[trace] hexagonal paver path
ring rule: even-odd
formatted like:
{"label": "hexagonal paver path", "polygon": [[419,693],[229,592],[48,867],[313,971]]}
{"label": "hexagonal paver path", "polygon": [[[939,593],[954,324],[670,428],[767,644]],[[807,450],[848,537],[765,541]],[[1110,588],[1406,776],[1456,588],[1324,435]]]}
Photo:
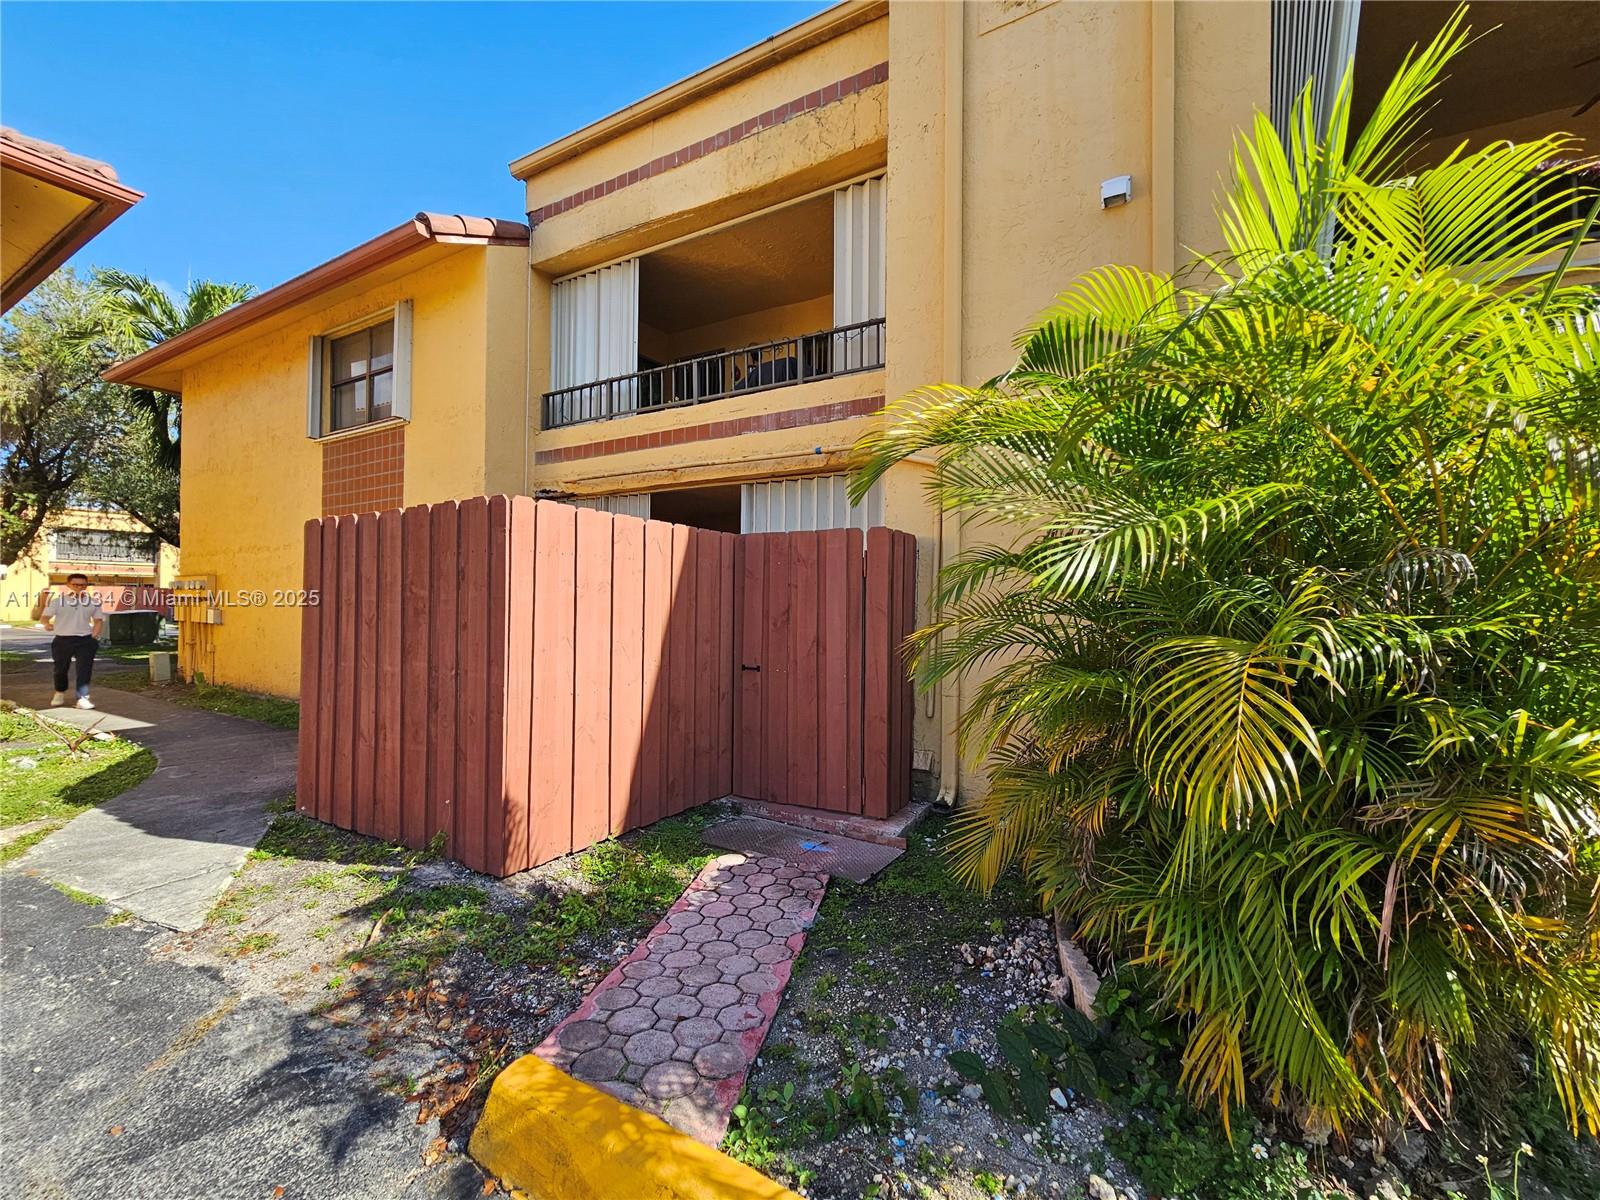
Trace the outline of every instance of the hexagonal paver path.
{"label": "hexagonal paver path", "polygon": [[721,1141],[746,1074],[762,1044],[825,890],[827,877],[776,858],[729,853],[711,861],[641,944],[534,1051],[547,1061],[641,1109],[654,1112],[680,1130],[714,1147]]}

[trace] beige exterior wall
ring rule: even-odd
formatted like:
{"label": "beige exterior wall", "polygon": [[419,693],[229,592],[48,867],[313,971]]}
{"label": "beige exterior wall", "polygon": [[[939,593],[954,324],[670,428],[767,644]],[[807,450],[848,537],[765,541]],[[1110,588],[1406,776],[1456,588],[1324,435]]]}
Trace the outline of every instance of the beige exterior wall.
{"label": "beige exterior wall", "polygon": [[[405,431],[404,503],[417,504],[521,488],[525,431],[526,272],[523,247],[436,248],[406,261],[411,268],[306,303],[268,332],[240,339],[184,371],[182,575],[211,576],[218,591],[298,589],[301,582],[304,522],[321,515],[323,445],[306,436],[307,358],[310,337],[384,311],[405,298],[413,301],[412,417]],[[228,605],[184,669],[202,669],[211,681],[287,695],[298,691],[299,610],[270,603],[264,606]]]}

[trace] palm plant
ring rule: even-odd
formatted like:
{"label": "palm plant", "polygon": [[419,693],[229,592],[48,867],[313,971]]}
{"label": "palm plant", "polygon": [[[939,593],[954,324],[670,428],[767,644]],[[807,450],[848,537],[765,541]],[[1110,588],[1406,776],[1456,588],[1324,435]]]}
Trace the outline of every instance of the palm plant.
{"label": "palm plant", "polygon": [[1432,93],[1468,34],[1459,11],[1433,43],[1409,56],[1364,129],[1351,130],[1348,85],[1319,133],[1308,85],[1287,138],[1262,118],[1236,142],[1231,185],[1219,208],[1227,254],[1194,263],[1201,286],[1127,267],[1091,272],[1017,338],[1017,366],[983,387],[931,386],[896,402],[861,446],[858,492],[907,456],[932,454],[935,498],[982,534],[940,577],[937,620],[913,639],[922,682],[971,677],[963,746],[988,761],[988,791],[965,810],[951,848],[961,872],[982,888],[1019,862],[1043,899],[1120,955],[1157,967],[1165,1004],[1185,1021],[1184,1085],[1228,1114],[1253,1078],[1272,1102],[1305,1106],[1337,1123],[1447,1111],[1460,1080],[1526,1043],[1575,1128],[1600,1129],[1600,354],[1591,293],[1527,269],[1595,221],[1551,225],[1558,204],[1533,169],[1573,152],[1567,137],[1457,151],[1438,166],[1402,176]]}
{"label": "palm plant", "polygon": [[[207,321],[252,296],[253,285],[204,280],[192,282],[178,299],[151,278],[105,267],[95,272],[96,283],[103,293],[104,333],[118,355],[137,354]],[[179,469],[179,396],[135,387],[129,393],[136,406],[149,415],[153,450],[158,467],[175,472]]]}

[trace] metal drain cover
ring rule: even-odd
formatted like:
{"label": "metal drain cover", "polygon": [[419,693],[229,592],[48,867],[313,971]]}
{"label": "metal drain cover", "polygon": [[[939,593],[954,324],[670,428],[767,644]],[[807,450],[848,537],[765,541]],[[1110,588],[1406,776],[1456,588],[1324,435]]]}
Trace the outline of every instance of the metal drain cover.
{"label": "metal drain cover", "polygon": [[768,855],[781,858],[796,865],[863,884],[900,856],[904,851],[888,846],[819,832],[765,819],[741,816],[727,820],[704,830],[702,836],[707,845],[755,856]]}

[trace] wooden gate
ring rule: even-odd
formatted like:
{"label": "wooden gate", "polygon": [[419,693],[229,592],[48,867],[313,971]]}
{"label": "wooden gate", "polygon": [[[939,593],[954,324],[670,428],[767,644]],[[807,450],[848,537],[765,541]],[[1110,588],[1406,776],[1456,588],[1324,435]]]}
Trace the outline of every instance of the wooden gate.
{"label": "wooden gate", "polygon": [[420,847],[442,834],[451,857],[498,876],[516,872],[730,793],[847,813],[888,816],[909,799],[912,697],[898,649],[911,628],[914,540],[886,529],[736,536],[518,497],[499,496],[312,521],[306,527],[304,585],[320,599],[303,614],[298,808],[329,823]]}
{"label": "wooden gate", "polygon": [[878,527],[865,534],[853,529],[742,536],[735,545],[737,684],[733,753],[735,794],[746,798],[881,818],[894,814],[909,798],[913,695],[902,658],[902,643],[912,630],[914,617],[915,541],[909,534]]}

